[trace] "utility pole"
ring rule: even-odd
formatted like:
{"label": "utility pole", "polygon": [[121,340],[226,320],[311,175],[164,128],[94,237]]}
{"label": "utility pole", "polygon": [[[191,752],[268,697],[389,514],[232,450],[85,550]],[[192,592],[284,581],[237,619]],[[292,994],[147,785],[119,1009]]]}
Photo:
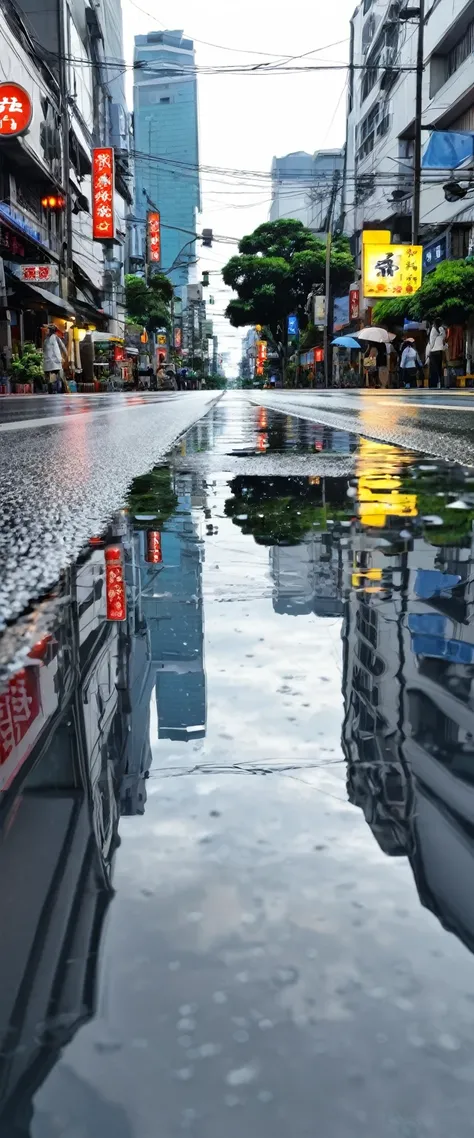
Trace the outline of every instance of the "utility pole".
{"label": "utility pole", "polygon": [[422,129],[423,91],[424,54],[425,0],[419,0],[418,8],[403,8],[399,14],[399,19],[406,20],[414,17],[418,18],[417,50],[416,55],[416,84],[415,107],[414,142],[413,167],[413,195],[412,218],[412,244],[417,245],[419,241],[420,216],[421,178],[421,151]]}
{"label": "utility pole", "polygon": [[340,173],[337,169],[333,175],[333,182],[328,210],[327,221],[326,253],[325,270],[325,317],[323,333],[324,368],[325,388],[329,387],[330,369],[329,353],[331,313],[331,282],[330,277],[334,214],[334,210],[340,178]]}
{"label": "utility pole", "polygon": [[68,94],[67,52],[66,27],[66,10],[64,0],[58,0],[59,65],[59,79],[63,161],[62,172],[62,179],[64,187],[65,203],[65,214],[59,217],[62,233],[61,258],[61,292],[63,299],[68,300],[70,279],[72,272],[72,208],[69,177],[70,159],[69,139],[70,121]]}

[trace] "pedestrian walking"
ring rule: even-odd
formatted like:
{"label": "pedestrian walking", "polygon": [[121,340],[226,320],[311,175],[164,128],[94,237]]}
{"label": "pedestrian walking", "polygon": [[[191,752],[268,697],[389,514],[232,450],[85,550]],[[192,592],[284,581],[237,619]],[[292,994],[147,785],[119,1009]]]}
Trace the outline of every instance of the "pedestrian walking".
{"label": "pedestrian walking", "polygon": [[423,365],[415,346],[415,341],[409,337],[404,343],[400,364],[401,369],[402,383],[403,386],[416,388],[417,384],[417,376],[418,370],[423,370]]}
{"label": "pedestrian walking", "polygon": [[443,364],[447,346],[446,341],[447,331],[440,321],[435,318],[431,328],[426,353],[426,361],[429,365],[429,388],[440,388],[443,378]]}
{"label": "pedestrian walking", "polygon": [[48,330],[43,343],[43,363],[45,378],[48,388],[49,394],[54,394],[57,390],[63,363],[67,362],[68,356],[66,346],[61,338],[55,325],[52,324],[48,326]]}

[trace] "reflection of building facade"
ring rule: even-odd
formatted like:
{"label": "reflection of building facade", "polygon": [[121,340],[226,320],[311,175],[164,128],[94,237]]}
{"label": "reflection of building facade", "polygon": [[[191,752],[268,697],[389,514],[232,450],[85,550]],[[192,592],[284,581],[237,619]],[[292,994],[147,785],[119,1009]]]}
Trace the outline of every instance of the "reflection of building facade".
{"label": "reflection of building facade", "polygon": [[275,545],[270,548],[270,570],[274,584],[273,593],[273,607],[275,612],[290,615],[300,615],[314,612],[321,616],[335,616],[342,615],[342,550],[338,542],[333,540],[332,534],[318,532],[311,535],[298,544],[289,546]]}
{"label": "reflection of building facade", "polygon": [[343,635],[344,643],[343,689],[345,712],[342,743],[346,760],[349,798],[361,808],[382,850],[391,855],[408,854],[422,903],[432,910],[441,922],[474,950],[474,906],[471,886],[474,863],[474,637],[473,542],[447,545],[420,535],[417,499],[403,493],[403,477],[395,447],[377,455],[371,444],[358,458],[357,501],[360,521],[351,537],[351,563],[346,588]]}

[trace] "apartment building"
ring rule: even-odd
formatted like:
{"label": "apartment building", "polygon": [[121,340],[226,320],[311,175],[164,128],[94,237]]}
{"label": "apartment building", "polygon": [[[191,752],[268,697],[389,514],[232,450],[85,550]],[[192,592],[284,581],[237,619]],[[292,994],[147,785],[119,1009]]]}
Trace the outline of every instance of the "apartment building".
{"label": "apartment building", "polygon": [[[354,239],[354,252],[360,255],[360,234],[365,225],[390,229],[394,238],[409,242],[411,233],[415,108],[417,20],[404,18],[402,0],[362,0],[351,19],[351,64],[348,103],[345,187],[345,229]],[[461,0],[436,0],[428,5],[425,20],[422,131],[422,145],[425,150],[432,129],[474,130],[474,70],[471,63],[474,46],[474,2]],[[427,249],[424,270],[429,271],[445,258],[466,256],[469,248],[474,212],[474,201],[447,203],[442,186],[450,175],[423,170],[421,198],[421,240]]]}

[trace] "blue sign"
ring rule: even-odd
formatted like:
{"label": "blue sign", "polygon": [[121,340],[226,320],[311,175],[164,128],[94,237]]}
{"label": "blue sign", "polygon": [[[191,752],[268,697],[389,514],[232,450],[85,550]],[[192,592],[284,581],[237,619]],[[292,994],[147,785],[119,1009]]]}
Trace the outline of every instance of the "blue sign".
{"label": "blue sign", "polygon": [[423,274],[433,271],[443,261],[447,258],[447,236],[445,235],[438,239],[427,244],[423,250]]}
{"label": "blue sign", "polygon": [[288,318],[288,337],[297,337],[299,333],[298,319],[296,315],[289,315]]}

